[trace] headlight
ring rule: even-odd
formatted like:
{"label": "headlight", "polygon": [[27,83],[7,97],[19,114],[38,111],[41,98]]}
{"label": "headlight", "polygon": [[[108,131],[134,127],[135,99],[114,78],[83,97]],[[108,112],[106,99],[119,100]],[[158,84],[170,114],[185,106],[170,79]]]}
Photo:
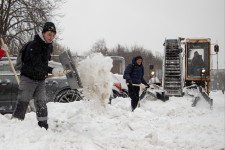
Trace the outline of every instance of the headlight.
{"label": "headlight", "polygon": [[205,68],[202,68],[201,73],[202,71],[201,76],[204,77],[205,76],[206,78],[206,72]]}
{"label": "headlight", "polygon": [[205,74],[206,71],[205,68],[202,68],[202,74]]}
{"label": "headlight", "polygon": [[151,73],[151,76],[154,76],[155,74],[155,72],[153,70]]}

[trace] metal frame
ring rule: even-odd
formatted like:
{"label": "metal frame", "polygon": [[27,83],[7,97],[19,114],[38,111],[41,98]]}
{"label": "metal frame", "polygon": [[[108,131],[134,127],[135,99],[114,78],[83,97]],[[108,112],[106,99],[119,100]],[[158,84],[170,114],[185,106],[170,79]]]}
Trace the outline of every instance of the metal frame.
{"label": "metal frame", "polygon": [[[211,78],[211,56],[210,58],[211,52],[211,40],[209,39],[186,39],[185,48],[185,69],[186,67],[185,72],[185,81],[203,81],[207,82],[207,93],[209,96],[209,89]],[[188,56],[187,53],[187,45],[190,43],[208,43],[209,45],[208,56],[209,54],[209,74],[207,78],[188,78],[187,73],[187,66],[188,62],[187,57]]]}

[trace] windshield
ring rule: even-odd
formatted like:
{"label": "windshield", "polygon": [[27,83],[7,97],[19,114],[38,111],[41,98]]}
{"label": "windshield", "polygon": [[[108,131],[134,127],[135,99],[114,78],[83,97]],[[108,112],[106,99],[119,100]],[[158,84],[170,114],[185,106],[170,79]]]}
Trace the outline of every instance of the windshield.
{"label": "windshield", "polygon": [[207,70],[206,71],[206,77],[210,76],[209,75],[209,43],[188,43],[187,48],[187,74],[188,78],[201,78],[201,74],[203,69]]}

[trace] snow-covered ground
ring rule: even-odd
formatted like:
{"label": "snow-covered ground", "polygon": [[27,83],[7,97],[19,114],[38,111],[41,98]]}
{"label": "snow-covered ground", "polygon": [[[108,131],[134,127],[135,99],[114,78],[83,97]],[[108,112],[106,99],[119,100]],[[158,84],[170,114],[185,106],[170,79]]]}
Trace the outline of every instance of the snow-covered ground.
{"label": "snow-covered ground", "polygon": [[163,102],[159,100],[145,99],[141,102],[141,107],[132,112],[130,110],[130,98],[118,98],[113,100],[111,105],[107,105],[105,109],[99,105],[95,105],[96,101],[92,100],[88,101],[80,101],[66,104],[60,103],[48,103],[49,117],[49,130],[38,127],[35,112],[27,113],[24,121],[20,121],[15,119],[11,120],[11,115],[0,115],[0,149],[5,150],[155,150],[175,150],[173,149],[196,150],[204,149],[213,150],[221,150],[224,146],[225,136],[224,127],[224,95],[220,91],[216,92],[211,92],[211,96],[214,100],[214,105],[213,110],[209,110],[209,106],[205,101],[200,101],[196,108],[191,107],[192,101],[191,97],[171,97],[169,101]]}
{"label": "snow-covered ground", "polygon": [[36,114],[33,112],[27,113],[24,121],[20,121],[16,119],[11,120],[11,115],[0,115],[0,150],[175,150],[199,150],[203,149],[212,150],[220,150],[224,149],[225,141],[225,115],[225,98],[221,91],[210,93],[210,97],[214,99],[213,111],[209,109],[209,105],[203,100],[198,103],[196,107],[191,107],[192,101],[192,97],[171,97],[169,101],[163,102],[147,96],[141,102],[141,107],[132,112],[131,111],[129,98],[119,98],[113,99],[111,105],[107,104],[110,91],[112,87],[110,67],[112,67],[112,61],[100,55],[95,54],[82,62],[79,69],[84,87],[84,93],[90,100],[77,101],[72,103],[54,103],[52,102],[47,104],[49,113],[48,118],[49,128],[47,131],[37,125]]}

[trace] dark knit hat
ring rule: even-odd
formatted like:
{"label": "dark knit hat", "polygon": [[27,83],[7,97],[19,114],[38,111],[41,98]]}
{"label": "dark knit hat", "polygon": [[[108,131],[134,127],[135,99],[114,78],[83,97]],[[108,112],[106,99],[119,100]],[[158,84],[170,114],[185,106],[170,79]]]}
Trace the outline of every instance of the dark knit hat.
{"label": "dark knit hat", "polygon": [[135,59],[135,61],[139,59],[143,59],[142,58],[141,56],[137,56]]}
{"label": "dark knit hat", "polygon": [[56,29],[54,23],[50,22],[46,22],[43,28],[42,33],[49,31],[51,31],[56,33]]}

